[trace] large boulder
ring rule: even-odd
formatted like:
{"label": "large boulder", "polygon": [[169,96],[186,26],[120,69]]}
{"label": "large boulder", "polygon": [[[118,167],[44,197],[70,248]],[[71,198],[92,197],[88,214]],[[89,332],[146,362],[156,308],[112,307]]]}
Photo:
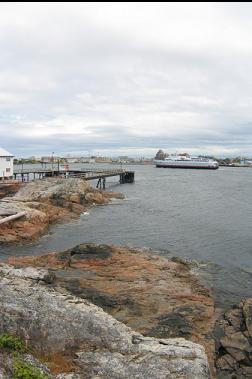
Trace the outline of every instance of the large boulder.
{"label": "large boulder", "polygon": [[[50,272],[43,271],[34,269],[30,274],[25,270],[22,278],[22,269],[17,271],[13,268],[4,265],[0,266],[0,333],[10,333],[22,337],[40,356],[53,357],[55,353],[72,356],[75,364],[75,374],[72,378],[127,379],[137,378],[142,379],[150,377],[154,379],[171,378],[206,379],[210,377],[207,359],[203,347],[199,345],[181,338],[171,339],[162,339],[145,337],[118,321],[98,307],[85,300],[72,295],[63,289],[54,289],[48,284],[46,278],[51,277]],[[71,378],[68,372],[65,378]]]}
{"label": "large boulder", "polygon": [[191,271],[191,264],[181,260],[170,260],[156,255],[148,251],[105,245],[84,243],[66,251],[39,256],[21,257],[10,257],[9,263],[18,267],[34,266],[53,270],[56,278],[53,286],[64,288],[74,295],[90,301],[100,307],[118,320],[126,324],[135,330],[147,336],[159,338],[169,338],[182,337],[203,345],[206,349],[210,362],[214,361],[215,346],[211,334],[214,323],[214,304],[209,291],[203,287],[196,276]]}
{"label": "large boulder", "polygon": [[246,326],[249,334],[251,339],[252,337],[252,298],[245,300],[243,307],[243,313],[245,321]]}
{"label": "large boulder", "polygon": [[252,340],[251,336],[252,316],[252,299],[248,299],[231,309],[226,311],[218,320],[216,330],[218,329],[217,338],[217,356],[216,365],[220,377],[225,377],[229,378],[236,377],[240,379],[250,379],[252,376]]}

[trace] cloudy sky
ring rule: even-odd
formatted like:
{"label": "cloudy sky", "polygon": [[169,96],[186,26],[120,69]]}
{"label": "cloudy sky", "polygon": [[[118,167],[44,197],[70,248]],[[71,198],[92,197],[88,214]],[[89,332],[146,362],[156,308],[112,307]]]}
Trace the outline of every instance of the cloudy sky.
{"label": "cloudy sky", "polygon": [[154,3],[60,3],[21,3],[0,3],[0,145],[18,156],[43,155],[50,153],[84,155],[90,154],[109,155],[153,156],[159,147],[169,152],[182,151],[220,155],[252,155],[252,4],[248,3]]}

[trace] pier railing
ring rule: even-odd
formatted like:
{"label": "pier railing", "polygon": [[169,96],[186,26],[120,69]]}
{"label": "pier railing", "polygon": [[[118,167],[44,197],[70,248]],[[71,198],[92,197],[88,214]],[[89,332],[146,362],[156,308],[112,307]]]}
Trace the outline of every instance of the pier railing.
{"label": "pier railing", "polygon": [[98,176],[116,176],[122,174],[126,172],[126,170],[119,169],[117,170],[87,170],[79,172],[70,172],[69,175],[71,177],[82,177],[91,180],[94,176],[95,178]]}

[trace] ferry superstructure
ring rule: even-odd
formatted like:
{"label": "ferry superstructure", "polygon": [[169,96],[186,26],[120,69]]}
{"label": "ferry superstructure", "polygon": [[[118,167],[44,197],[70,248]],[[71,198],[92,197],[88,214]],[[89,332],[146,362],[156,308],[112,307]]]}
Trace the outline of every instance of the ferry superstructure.
{"label": "ferry superstructure", "polygon": [[157,168],[174,168],[195,169],[208,169],[215,170],[219,168],[219,166],[218,162],[212,159],[210,159],[202,157],[191,157],[183,155],[179,155],[175,154],[177,155],[171,155],[163,160],[154,160],[154,164],[155,164]]}

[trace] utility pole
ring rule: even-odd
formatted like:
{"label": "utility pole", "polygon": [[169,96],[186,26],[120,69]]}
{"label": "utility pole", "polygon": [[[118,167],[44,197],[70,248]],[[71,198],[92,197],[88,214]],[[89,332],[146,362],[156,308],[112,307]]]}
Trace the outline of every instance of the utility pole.
{"label": "utility pole", "polygon": [[52,166],[52,172],[54,168],[54,152],[52,152],[52,158],[51,156]]}

